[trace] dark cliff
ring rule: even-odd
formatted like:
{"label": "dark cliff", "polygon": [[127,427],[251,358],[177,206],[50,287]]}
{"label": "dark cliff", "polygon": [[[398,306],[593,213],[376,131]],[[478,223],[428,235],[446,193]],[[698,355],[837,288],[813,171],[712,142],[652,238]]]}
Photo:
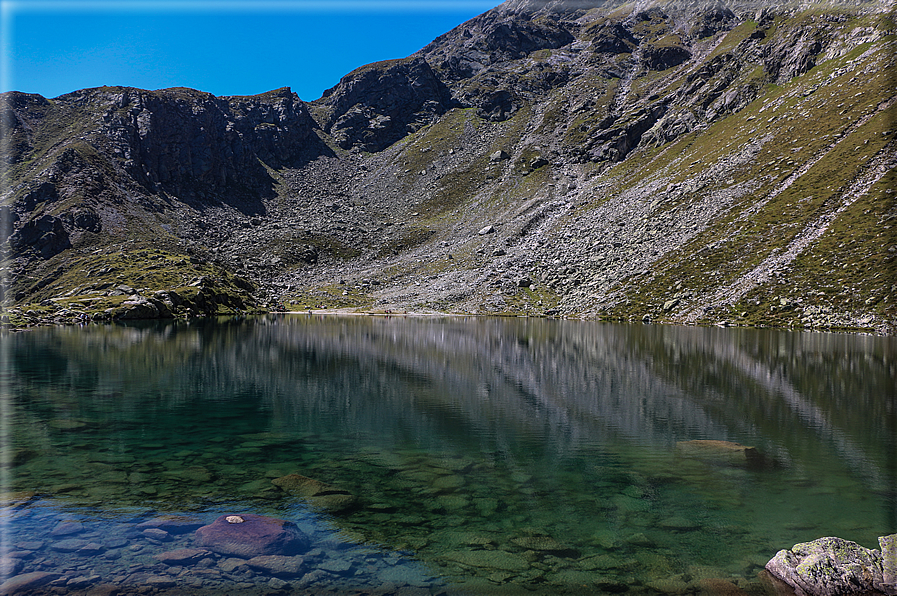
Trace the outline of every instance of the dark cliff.
{"label": "dark cliff", "polygon": [[141,209],[156,212],[166,209],[173,200],[202,204],[229,203],[251,212],[262,212],[261,198],[273,196],[272,180],[265,168],[297,167],[328,150],[313,133],[316,126],[303,102],[288,87],[257,96],[217,98],[209,94],[188,89],[149,91],[130,88],[99,88],[82,90],[49,100],[38,96],[12,93],[5,98],[12,170],[22,181],[16,188],[10,210],[21,227],[12,231],[11,248],[20,255],[34,249],[46,259],[72,246],[68,236],[115,227],[129,214],[128,204],[138,204]]}
{"label": "dark cliff", "polygon": [[62,96],[64,100],[102,103],[103,133],[110,141],[103,149],[123,164],[128,173],[150,190],[158,188],[175,195],[188,195],[196,189],[222,190],[245,184],[248,175],[250,179],[264,178],[264,171],[259,161],[273,168],[298,165],[303,155],[307,155],[315,125],[303,103],[288,87],[259,96],[218,98],[208,94],[186,89],[173,89],[151,92],[129,89],[92,93],[87,97]]}

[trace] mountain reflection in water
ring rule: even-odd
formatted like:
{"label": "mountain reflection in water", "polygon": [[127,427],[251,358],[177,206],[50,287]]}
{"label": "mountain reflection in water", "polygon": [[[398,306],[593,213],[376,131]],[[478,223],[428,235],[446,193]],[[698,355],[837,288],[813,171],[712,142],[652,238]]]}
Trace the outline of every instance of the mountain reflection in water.
{"label": "mountain reflection in water", "polygon": [[[7,488],[32,496],[17,501],[4,538],[9,551],[75,511],[88,524],[116,512],[123,539],[134,542],[133,526],[162,513],[188,513],[209,520],[229,508],[301,521],[320,545],[343,539],[342,553],[361,547],[422,562],[426,569],[380,570],[370,551],[355,554],[357,561],[314,576],[310,558],[296,577],[278,576],[275,589],[300,591],[330,584],[368,589],[385,581],[430,593],[451,587],[476,593],[492,589],[584,593],[696,590],[708,579],[728,581],[750,592],[758,589],[757,573],[776,550],[824,535],[837,535],[874,547],[877,536],[895,531],[895,341],[889,338],[760,330],[624,325],[521,319],[317,317],[291,315],[240,320],[40,330],[4,337]],[[312,501],[287,494],[271,482],[295,472],[355,494],[358,506],[348,511],[321,511]],[[696,440],[726,441],[755,447],[761,458],[748,467],[726,459],[693,457],[676,444]],[[69,582],[65,566],[100,558],[99,553],[52,557],[52,539],[16,565],[18,573],[50,570],[42,556]],[[166,578],[172,566],[133,557],[174,549],[174,544],[151,545],[120,562]],[[215,581],[271,586],[263,568],[235,577],[212,557],[206,565],[216,571]],[[215,588],[208,576],[181,570],[199,587]],[[191,547],[191,535],[183,535],[176,546]],[[326,547],[317,567],[330,565]]]}

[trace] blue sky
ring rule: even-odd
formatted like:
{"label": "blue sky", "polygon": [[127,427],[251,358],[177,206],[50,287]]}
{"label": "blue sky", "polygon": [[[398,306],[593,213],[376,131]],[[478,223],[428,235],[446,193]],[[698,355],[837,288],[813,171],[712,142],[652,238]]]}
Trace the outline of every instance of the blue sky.
{"label": "blue sky", "polygon": [[180,86],[195,88],[218,95],[252,95],[285,86],[291,87],[304,100],[314,100],[352,69],[371,62],[409,56],[446,31],[499,4],[501,0],[0,0],[0,91],[17,90],[52,98],[85,87],[120,85],[151,89]]}

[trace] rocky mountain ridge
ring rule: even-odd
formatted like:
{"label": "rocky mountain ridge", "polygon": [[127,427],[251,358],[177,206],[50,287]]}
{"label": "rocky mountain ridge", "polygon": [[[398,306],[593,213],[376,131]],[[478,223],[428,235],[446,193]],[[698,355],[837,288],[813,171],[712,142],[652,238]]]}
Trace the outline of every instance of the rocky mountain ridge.
{"label": "rocky mountain ridge", "polygon": [[[894,5],[886,2],[800,3],[775,7],[744,2],[557,2],[510,0],[447,33],[408,58],[362,66],[314,102],[304,102],[287,88],[252,97],[218,97],[185,88],[150,91],[116,87],[83,90],[52,99],[14,92],[3,95],[3,153],[6,157],[0,221],[5,226],[5,300],[11,323],[133,316],[135,303],[165,302],[155,294],[172,291],[180,299],[142,311],[149,316],[273,308],[518,314],[700,324],[764,325],[894,332],[897,318],[894,176]],[[190,301],[199,286],[207,288],[201,305]]]}

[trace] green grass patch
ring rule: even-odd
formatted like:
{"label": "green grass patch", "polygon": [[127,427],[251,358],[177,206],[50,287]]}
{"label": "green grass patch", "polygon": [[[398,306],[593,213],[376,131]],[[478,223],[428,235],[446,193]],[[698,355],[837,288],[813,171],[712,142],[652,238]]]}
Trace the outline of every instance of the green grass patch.
{"label": "green grass patch", "polygon": [[373,304],[373,299],[362,290],[348,284],[327,284],[295,293],[289,294],[284,298],[284,306],[290,311],[302,311],[324,309],[361,309],[366,308]]}
{"label": "green grass patch", "polygon": [[48,302],[82,308],[87,312],[99,312],[118,305],[124,299],[121,287],[127,287],[144,296],[150,296],[158,290],[174,290],[186,298],[193,298],[199,291],[198,287],[189,285],[204,279],[203,285],[213,285],[221,295],[231,295],[235,298],[248,298],[253,285],[221,267],[203,259],[138,245],[123,247],[109,247],[94,254],[80,254],[70,249],[44,263],[39,270],[15,282],[14,291],[23,296],[16,301],[20,305],[36,305]]}
{"label": "green grass patch", "polygon": [[728,32],[720,43],[709,55],[705,60],[708,65],[714,58],[732,51],[741,43],[752,35],[757,30],[758,22],[750,19],[741,23]]}

